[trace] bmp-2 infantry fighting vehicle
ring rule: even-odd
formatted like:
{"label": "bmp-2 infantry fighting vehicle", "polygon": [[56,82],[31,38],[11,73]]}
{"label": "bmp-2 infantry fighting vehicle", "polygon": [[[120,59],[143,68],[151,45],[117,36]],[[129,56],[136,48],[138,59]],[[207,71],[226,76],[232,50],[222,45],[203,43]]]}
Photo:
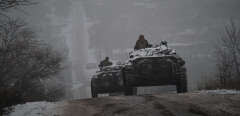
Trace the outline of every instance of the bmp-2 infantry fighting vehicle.
{"label": "bmp-2 infantry fighting vehicle", "polygon": [[125,95],[132,95],[137,94],[137,87],[151,86],[172,85],[176,85],[177,91],[179,93],[187,92],[187,78],[185,65],[185,61],[180,57],[176,54],[175,50],[168,48],[167,45],[163,45],[159,45],[154,47],[137,50],[133,51],[129,53],[130,58],[126,64],[118,66],[108,66],[104,67],[92,77],[91,83],[92,97],[96,97],[102,93],[107,93],[124,92]]}
{"label": "bmp-2 infantry fighting vehicle", "polygon": [[91,87],[92,97],[98,97],[98,94],[109,93],[109,94],[114,93],[123,92],[124,88],[123,84],[122,73],[121,74],[122,68],[124,66],[118,65],[114,65],[112,66],[108,66],[104,67],[99,71],[95,74],[91,80]]}
{"label": "bmp-2 infantry fighting vehicle", "polygon": [[131,52],[130,53],[130,58],[129,62],[122,70],[123,74],[123,78],[125,89],[125,95],[131,95],[136,94],[136,87],[142,86],[142,87],[146,86],[150,86],[171,85],[176,85],[177,91],[178,93],[187,92],[187,78],[186,74],[185,61],[180,57],[176,54],[175,50],[169,48],[165,45],[160,45],[155,47],[142,49]]}

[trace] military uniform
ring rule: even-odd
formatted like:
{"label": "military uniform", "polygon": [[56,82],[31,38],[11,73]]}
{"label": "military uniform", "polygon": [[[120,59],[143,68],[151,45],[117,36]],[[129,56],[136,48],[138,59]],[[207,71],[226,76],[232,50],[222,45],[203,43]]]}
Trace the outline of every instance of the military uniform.
{"label": "military uniform", "polygon": [[100,62],[99,67],[102,68],[103,67],[112,65],[112,62],[110,62],[108,57],[107,57],[102,61]]}
{"label": "military uniform", "polygon": [[148,47],[149,46],[148,42],[144,37],[144,35],[140,35],[138,40],[137,41],[135,46],[134,49],[135,50],[143,49]]}

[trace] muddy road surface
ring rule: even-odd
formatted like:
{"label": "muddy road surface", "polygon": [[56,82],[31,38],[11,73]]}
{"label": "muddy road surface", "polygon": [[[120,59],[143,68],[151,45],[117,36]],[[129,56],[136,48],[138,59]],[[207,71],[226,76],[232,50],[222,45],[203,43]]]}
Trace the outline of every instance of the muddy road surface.
{"label": "muddy road surface", "polygon": [[76,100],[69,101],[62,107],[62,112],[61,116],[240,116],[240,94],[222,94],[199,92],[194,92],[196,93],[176,94],[143,95],[139,96],[124,96],[106,97],[90,99]]}

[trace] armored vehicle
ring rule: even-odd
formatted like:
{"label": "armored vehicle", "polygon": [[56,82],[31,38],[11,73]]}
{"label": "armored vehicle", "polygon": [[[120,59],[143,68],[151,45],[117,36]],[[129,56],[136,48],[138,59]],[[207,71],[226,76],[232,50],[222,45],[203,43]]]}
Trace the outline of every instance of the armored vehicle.
{"label": "armored vehicle", "polygon": [[122,70],[123,74],[123,78],[125,89],[124,91],[125,95],[131,95],[136,94],[136,87],[152,86],[171,85],[176,85],[176,88],[178,93],[187,92],[187,78],[185,65],[185,61],[180,57],[176,54],[175,50],[167,48],[166,46],[157,46],[159,47],[141,49],[130,53],[130,58],[129,62]]}
{"label": "armored vehicle", "polygon": [[121,72],[122,67],[121,65],[118,65],[114,66],[108,66],[104,67],[99,71],[95,74],[91,80],[91,87],[92,97],[98,97],[98,94],[111,93],[122,92],[124,91],[122,75],[122,70]]}

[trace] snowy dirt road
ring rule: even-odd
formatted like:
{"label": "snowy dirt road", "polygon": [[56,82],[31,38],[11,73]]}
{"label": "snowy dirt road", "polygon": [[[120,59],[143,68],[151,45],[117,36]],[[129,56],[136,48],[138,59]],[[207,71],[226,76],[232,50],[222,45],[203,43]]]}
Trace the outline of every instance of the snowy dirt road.
{"label": "snowy dirt road", "polygon": [[[44,116],[240,116],[240,93],[222,92],[218,92],[213,91],[209,92],[198,92],[182,94],[165,94],[153,95],[131,96],[125,96],[105,97],[99,98],[78,100],[66,101],[60,104],[59,105],[55,104],[55,108],[51,107],[54,113],[39,113],[35,116],[40,116],[41,114]],[[43,112],[52,112],[48,109],[41,111]],[[24,115],[27,116],[33,116],[31,115]]]}

